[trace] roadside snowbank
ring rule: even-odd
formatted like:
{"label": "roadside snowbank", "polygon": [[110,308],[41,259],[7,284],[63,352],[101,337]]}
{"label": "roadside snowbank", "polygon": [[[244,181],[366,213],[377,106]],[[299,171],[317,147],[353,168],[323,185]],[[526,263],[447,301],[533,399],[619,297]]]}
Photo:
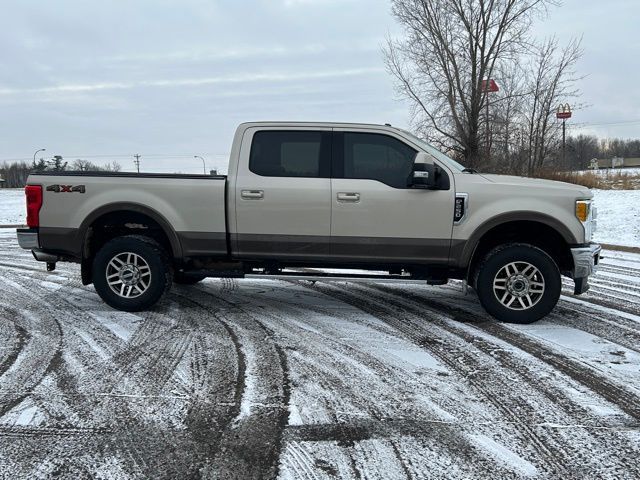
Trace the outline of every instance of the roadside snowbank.
{"label": "roadside snowbank", "polygon": [[595,203],[598,211],[597,230],[593,237],[595,241],[608,244],[640,247],[640,190],[593,190]]}
{"label": "roadside snowbank", "polygon": [[15,225],[24,224],[26,221],[26,211],[24,193],[24,189],[0,189],[0,225]]}

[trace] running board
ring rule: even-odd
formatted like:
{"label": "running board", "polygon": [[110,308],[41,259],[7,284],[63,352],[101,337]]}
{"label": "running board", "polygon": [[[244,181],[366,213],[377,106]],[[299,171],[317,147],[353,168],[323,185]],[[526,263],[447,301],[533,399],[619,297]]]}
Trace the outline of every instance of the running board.
{"label": "running board", "polygon": [[297,280],[315,281],[356,282],[370,282],[375,281],[389,283],[437,284],[442,286],[444,279],[417,279],[410,276],[392,275],[377,275],[355,274],[350,275],[315,272],[312,274],[304,274],[297,272],[284,272],[277,274],[245,274],[244,278],[251,279]]}

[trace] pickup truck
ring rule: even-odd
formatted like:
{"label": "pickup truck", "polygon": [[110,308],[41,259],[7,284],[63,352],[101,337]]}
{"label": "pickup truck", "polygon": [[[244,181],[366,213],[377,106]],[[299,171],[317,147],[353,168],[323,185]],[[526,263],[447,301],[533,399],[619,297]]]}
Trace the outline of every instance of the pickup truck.
{"label": "pickup truck", "polygon": [[30,175],[26,191],[28,228],[17,230],[19,243],[52,271],[58,261],[80,262],[83,285],[91,284],[108,305],[127,312],[152,308],[174,284],[194,284],[207,277],[372,281],[408,281],[442,285],[450,279],[460,279],[475,290],[484,310],[502,322],[527,323],[541,319],[555,307],[561,292],[561,274],[574,279],[576,295],[588,290],[588,278],[596,268],[601,248],[590,241],[596,224],[591,192],[585,187],[552,181],[478,173],[463,166],[409,132],[387,125],[324,123],[261,122],[240,124],[233,141],[227,176],[94,172],[42,172]]}

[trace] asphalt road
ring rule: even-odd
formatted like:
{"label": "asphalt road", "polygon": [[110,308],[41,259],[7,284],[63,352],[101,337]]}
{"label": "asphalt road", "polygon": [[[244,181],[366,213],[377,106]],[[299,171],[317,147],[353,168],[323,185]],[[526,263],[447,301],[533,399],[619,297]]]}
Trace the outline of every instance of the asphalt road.
{"label": "asphalt road", "polygon": [[114,311],[102,303],[91,287],[82,287],[76,265],[62,264],[51,274],[18,247],[12,231],[0,231],[0,478],[110,478],[310,478],[414,479],[426,478],[639,478],[640,466],[640,254],[605,251],[606,257],[589,293],[577,298],[567,289],[553,315],[531,326],[513,326],[495,323],[481,310],[473,294],[463,296],[459,282],[438,288],[417,285],[289,282],[261,280],[207,280],[194,287],[175,287],[166,302],[154,311],[135,315]]}

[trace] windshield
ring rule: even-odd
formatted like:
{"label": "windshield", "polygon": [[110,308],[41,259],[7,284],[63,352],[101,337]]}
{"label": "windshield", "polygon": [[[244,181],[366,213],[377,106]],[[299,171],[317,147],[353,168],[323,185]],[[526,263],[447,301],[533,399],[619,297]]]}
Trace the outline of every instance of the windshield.
{"label": "windshield", "polygon": [[441,152],[423,140],[419,138],[407,131],[401,130],[404,134],[408,136],[413,142],[420,146],[424,151],[428,153],[454,170],[461,172],[465,169],[465,167]]}

